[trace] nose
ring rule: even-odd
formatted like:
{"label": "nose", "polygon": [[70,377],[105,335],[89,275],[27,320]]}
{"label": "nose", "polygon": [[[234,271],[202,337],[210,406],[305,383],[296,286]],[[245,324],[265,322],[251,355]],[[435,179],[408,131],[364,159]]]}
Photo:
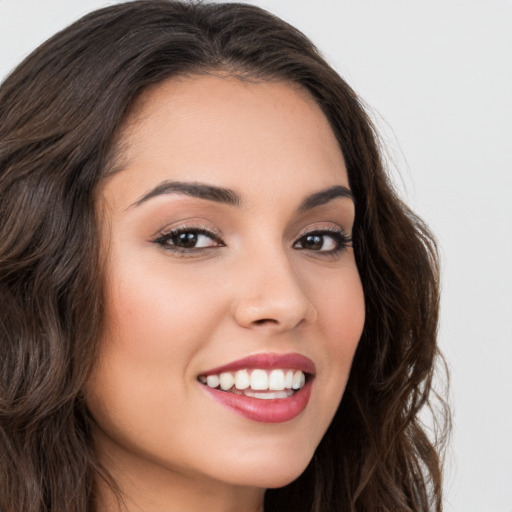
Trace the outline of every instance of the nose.
{"label": "nose", "polygon": [[275,255],[271,258],[251,258],[251,262],[242,268],[237,288],[233,316],[239,325],[246,328],[270,329],[274,332],[282,332],[312,323],[316,320],[317,316],[316,308],[305,291],[305,285],[284,254]]}

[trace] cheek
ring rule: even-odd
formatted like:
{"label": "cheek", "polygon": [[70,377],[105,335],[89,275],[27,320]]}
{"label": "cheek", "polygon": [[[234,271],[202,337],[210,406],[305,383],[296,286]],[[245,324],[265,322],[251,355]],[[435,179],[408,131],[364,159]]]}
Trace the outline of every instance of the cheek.
{"label": "cheek", "polygon": [[166,263],[139,266],[125,265],[119,258],[115,266],[115,279],[106,285],[105,300],[105,327],[100,343],[100,351],[96,370],[90,381],[87,389],[90,407],[98,422],[108,429],[111,422],[133,426],[133,430],[146,428],[144,415],[158,412],[163,416],[169,413],[166,424],[172,424],[174,407],[185,409],[190,388],[185,384],[195,379],[190,370],[190,362],[194,360],[194,355],[208,343],[209,335],[220,322],[222,305],[213,299],[213,294],[201,276],[191,282],[191,275],[171,274]]}
{"label": "cheek", "polygon": [[318,389],[324,390],[318,402],[325,411],[329,411],[328,424],[340,402],[348,380],[353,359],[363,330],[365,318],[365,306],[363,290],[357,271],[354,264],[353,270],[336,279],[332,279],[324,289],[318,293],[317,299],[319,320],[319,325],[322,330],[325,348],[321,365],[325,370],[317,376]]}
{"label": "cheek", "polygon": [[336,356],[333,361],[343,365],[350,364],[354,353],[362,333],[365,319],[365,304],[362,286],[355,264],[338,276],[332,278],[322,290],[317,290],[317,309],[319,317],[319,323],[324,330],[328,349],[332,356]]}
{"label": "cheek", "polygon": [[139,367],[148,357],[158,364],[167,365],[169,357],[176,363],[185,362],[190,354],[199,348],[208,338],[205,334],[211,331],[220,320],[222,313],[222,305],[219,300],[215,300],[215,283],[211,283],[199,273],[193,274],[189,272],[170,272],[165,260],[163,262],[132,269],[117,268],[116,281],[107,288],[106,324],[110,332],[110,337],[118,340],[126,353],[134,356],[134,363]]}
{"label": "cheek", "polygon": [[[185,467],[194,453],[194,444],[188,437],[190,430],[183,427],[202,423],[196,409],[189,407],[194,398],[192,391],[195,379],[191,371],[191,362],[208,340],[207,334],[218,320],[218,312],[214,310],[216,302],[209,299],[209,292],[198,293],[199,288],[189,281],[187,287],[179,278],[154,267],[152,272],[140,268],[136,271],[124,272],[118,266],[115,284],[108,285],[106,293],[105,329],[100,341],[100,350],[96,370],[90,379],[85,391],[88,406],[97,424],[95,440],[99,450],[118,456],[122,462],[125,453],[137,454],[143,460],[157,461],[168,466]],[[191,446],[184,454],[182,446]]]}

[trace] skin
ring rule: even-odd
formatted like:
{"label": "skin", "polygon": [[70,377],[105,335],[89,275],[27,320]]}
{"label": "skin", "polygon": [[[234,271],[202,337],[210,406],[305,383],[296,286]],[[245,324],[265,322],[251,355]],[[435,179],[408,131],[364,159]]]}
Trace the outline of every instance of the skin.
{"label": "skin", "polygon": [[[265,488],[282,486],[297,478],[309,463],[341,400],[364,322],[364,297],[351,246],[339,248],[333,234],[323,235],[320,250],[304,248],[303,234],[320,229],[341,229],[350,236],[355,214],[352,199],[339,197],[304,212],[296,211],[304,198],[317,191],[338,185],[349,186],[343,157],[330,126],[317,104],[303,91],[287,83],[243,81],[227,76],[205,76],[171,79],[145,92],[133,109],[122,132],[122,170],[106,179],[99,195],[106,258],[105,321],[98,363],[86,389],[86,401],[97,424],[93,433],[98,454],[124,493],[124,510],[160,512],[188,511],[261,512]],[[203,372],[255,353],[301,353],[314,361],[316,370],[310,402],[299,416],[282,424],[251,421],[211,399],[196,378]],[[230,205],[177,193],[159,194],[139,203],[143,196],[167,180],[227,187],[240,195],[241,205]],[[198,228],[214,231],[216,239],[203,236],[198,247],[177,254],[170,245],[155,242],[162,234],[177,227]],[[118,510],[111,493],[100,483],[100,510]]]}

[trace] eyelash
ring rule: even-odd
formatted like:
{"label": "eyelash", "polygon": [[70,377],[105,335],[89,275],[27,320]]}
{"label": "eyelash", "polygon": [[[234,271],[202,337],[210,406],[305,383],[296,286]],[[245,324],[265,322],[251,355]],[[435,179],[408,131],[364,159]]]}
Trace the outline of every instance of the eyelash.
{"label": "eyelash", "polygon": [[[209,229],[197,226],[185,226],[173,229],[172,229],[159,235],[153,242],[167,250],[181,256],[193,255],[193,253],[201,253],[207,250],[225,246],[221,239],[219,234],[215,233]],[[197,237],[201,236],[205,236],[216,242],[216,245],[205,247],[181,247],[175,244],[176,243],[170,244],[169,242],[183,234],[192,234]]]}
{"label": "eyelash", "polygon": [[[293,247],[296,248],[296,246],[300,241],[304,241],[308,237],[312,237],[317,236],[322,237],[329,237],[333,239],[336,246],[336,248],[325,251],[310,249],[303,247],[302,250],[308,250],[324,257],[335,256],[346,250],[347,248],[352,247],[352,239],[341,227],[323,227],[325,228],[316,229],[304,233],[294,242]],[[325,238],[323,240],[323,244],[325,244]]]}
{"label": "eyelash", "polygon": [[[183,226],[160,234],[153,242],[166,250],[170,251],[179,256],[192,256],[220,247],[226,247],[218,234],[206,228],[197,226]],[[352,246],[352,239],[342,228],[328,227],[316,229],[304,233],[293,243],[293,248],[311,252],[323,257],[335,256]],[[184,234],[195,235],[196,239],[200,236],[206,236],[216,243],[214,245],[203,247],[181,247],[175,243],[168,243],[173,240],[176,242],[177,237]],[[326,251],[311,249],[304,247],[300,248],[296,247],[302,240],[303,244],[308,237],[331,237],[337,247]],[[322,245],[325,245],[325,238],[322,238]]]}

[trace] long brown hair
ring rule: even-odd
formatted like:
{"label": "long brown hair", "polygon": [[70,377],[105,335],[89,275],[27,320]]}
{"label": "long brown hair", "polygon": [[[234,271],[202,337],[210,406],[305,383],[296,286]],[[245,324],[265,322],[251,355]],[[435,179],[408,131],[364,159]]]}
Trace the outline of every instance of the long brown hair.
{"label": "long brown hair", "polygon": [[442,509],[440,447],[446,430],[444,401],[436,417],[441,427],[429,437],[417,414],[430,404],[433,372],[439,356],[436,341],[439,299],[438,262],[434,240],[425,225],[397,198],[383,168],[376,133],[355,92],[332,70],[309,40],[295,28],[259,8],[241,4],[186,3],[163,0],[141,0],[118,5],[93,12],[50,39],[28,57],[2,84],[0,91],[0,511],[4,512],[94,512],[95,508],[95,481],[106,476],[97,462],[91,445],[89,416],[81,392],[94,363],[102,320],[102,269],[95,198],[96,189],[115,164],[117,134],[134,100],[149,86],[176,75],[220,71],[237,76],[294,83],[308,90],[326,114],[343,152],[356,205],[354,248],[366,300],[366,322],[342,403],[305,473],[289,486],[266,491],[265,510],[302,512],[359,511],[422,511]]}

